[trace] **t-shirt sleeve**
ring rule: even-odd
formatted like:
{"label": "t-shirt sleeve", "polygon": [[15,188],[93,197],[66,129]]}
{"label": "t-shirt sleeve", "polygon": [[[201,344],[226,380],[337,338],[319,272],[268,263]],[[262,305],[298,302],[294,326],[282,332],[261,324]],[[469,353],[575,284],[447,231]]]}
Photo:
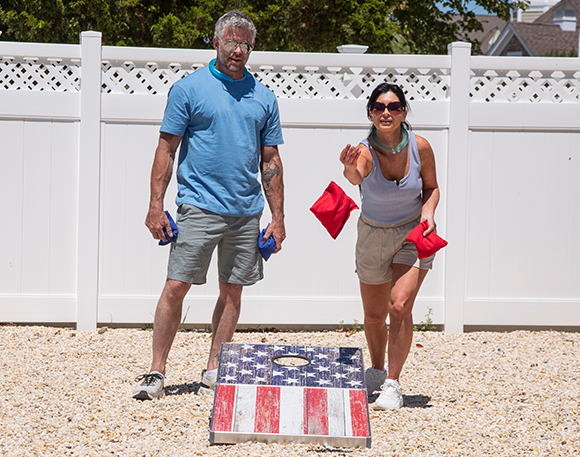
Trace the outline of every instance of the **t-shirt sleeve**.
{"label": "t-shirt sleeve", "polygon": [[173,85],[168,94],[168,98],[160,131],[166,133],[183,137],[189,124],[191,115],[189,99],[181,87]]}
{"label": "t-shirt sleeve", "polygon": [[272,99],[269,104],[270,106],[270,114],[263,129],[260,131],[260,140],[262,145],[269,146],[279,145],[284,143],[281,129],[278,105],[276,97],[272,92]]}

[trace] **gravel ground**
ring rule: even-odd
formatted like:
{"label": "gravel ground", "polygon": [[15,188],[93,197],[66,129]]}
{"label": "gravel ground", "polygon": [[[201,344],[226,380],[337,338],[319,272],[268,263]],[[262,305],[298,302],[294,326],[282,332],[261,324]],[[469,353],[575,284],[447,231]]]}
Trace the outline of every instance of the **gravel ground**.
{"label": "gravel ground", "polygon": [[[159,401],[140,402],[131,398],[135,377],[148,369],[152,335],[151,330],[115,329],[87,332],[63,328],[4,326],[0,328],[1,369],[0,374],[0,455],[5,456],[249,456],[427,456],[580,456],[580,333],[518,331],[507,333],[478,332],[461,334],[438,332],[417,332],[401,381],[404,395],[404,408],[394,412],[370,410],[372,449],[333,448],[320,446],[249,443],[234,445],[209,445],[209,424],[213,397],[197,395],[199,377],[209,348],[210,334],[203,332],[179,332],[170,355],[165,397]],[[287,332],[281,333],[235,333],[234,342],[364,347],[366,364],[369,360],[363,333],[356,333],[347,338],[344,332]]]}

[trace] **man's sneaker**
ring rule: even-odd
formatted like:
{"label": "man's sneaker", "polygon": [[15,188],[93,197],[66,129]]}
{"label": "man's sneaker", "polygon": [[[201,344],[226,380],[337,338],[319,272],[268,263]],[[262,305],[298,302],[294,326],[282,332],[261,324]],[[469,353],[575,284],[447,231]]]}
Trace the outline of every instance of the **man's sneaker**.
{"label": "man's sneaker", "polygon": [[380,390],[382,385],[385,381],[387,377],[387,373],[386,370],[378,370],[371,367],[366,370],[364,376],[365,383],[367,392],[367,397],[369,397],[376,391]]}
{"label": "man's sneaker", "polygon": [[403,405],[403,401],[401,388],[399,382],[395,380],[390,379],[386,379],[381,388],[382,392],[377,399],[374,404],[374,409],[382,410],[391,409],[399,409]]}
{"label": "man's sneaker", "polygon": [[203,394],[208,394],[213,393],[217,379],[217,370],[213,377],[208,377],[206,373],[208,371],[204,369],[202,373],[202,378],[200,384],[200,388],[199,392]]}
{"label": "man's sneaker", "polygon": [[136,378],[136,381],[143,381],[138,385],[136,386],[133,392],[133,398],[140,400],[149,400],[158,399],[164,396],[164,377],[160,372],[153,371],[153,372],[140,375]]}

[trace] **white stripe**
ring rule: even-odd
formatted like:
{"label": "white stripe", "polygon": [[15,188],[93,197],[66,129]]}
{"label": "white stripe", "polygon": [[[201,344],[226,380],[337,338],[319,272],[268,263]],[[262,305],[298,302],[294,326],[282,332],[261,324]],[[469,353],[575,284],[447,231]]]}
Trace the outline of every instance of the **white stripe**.
{"label": "white stripe", "polygon": [[345,420],[344,389],[331,388],[327,390],[327,400],[328,418],[329,436],[344,436],[345,430]]}
{"label": "white stripe", "polygon": [[282,387],[280,394],[280,434],[285,435],[304,435],[304,388]]}
{"label": "white stripe", "polygon": [[233,431],[237,432],[252,433],[254,432],[254,426],[256,405],[257,387],[256,385],[237,385],[236,394],[236,401],[234,418]]}
{"label": "white stripe", "polygon": [[352,425],[352,418],[350,406],[350,390],[346,389],[342,389],[344,406],[345,407],[344,411],[345,423],[345,431],[344,436],[353,436]]}

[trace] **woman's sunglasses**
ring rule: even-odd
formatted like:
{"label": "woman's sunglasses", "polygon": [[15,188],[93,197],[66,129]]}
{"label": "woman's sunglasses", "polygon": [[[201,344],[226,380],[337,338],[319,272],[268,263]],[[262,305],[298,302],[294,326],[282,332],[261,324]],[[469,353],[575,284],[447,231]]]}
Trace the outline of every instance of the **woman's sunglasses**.
{"label": "woman's sunglasses", "polygon": [[373,102],[371,105],[371,110],[373,114],[382,114],[386,108],[391,114],[399,114],[403,111],[403,107],[401,102],[391,102],[386,105],[380,102]]}

